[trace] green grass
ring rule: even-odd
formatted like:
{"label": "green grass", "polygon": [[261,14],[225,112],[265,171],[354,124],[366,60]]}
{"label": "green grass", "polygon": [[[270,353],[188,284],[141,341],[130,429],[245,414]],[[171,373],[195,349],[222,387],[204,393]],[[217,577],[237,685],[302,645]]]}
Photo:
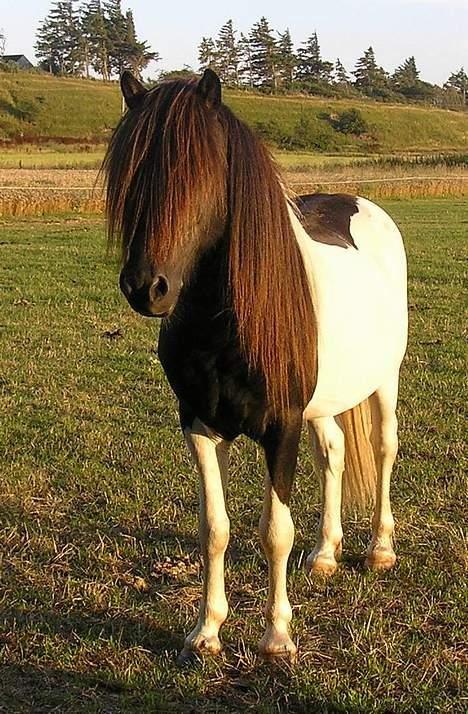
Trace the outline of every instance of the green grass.
{"label": "green grass", "polygon": [[[468,113],[436,109],[422,106],[381,104],[367,100],[332,100],[315,97],[271,97],[228,91],[224,94],[226,103],[242,118],[251,124],[276,122],[283,132],[291,132],[299,121],[305,117],[309,122],[312,131],[325,145],[342,153],[366,153],[370,150],[385,153],[399,151],[436,151],[465,150],[468,125]],[[19,72],[14,74],[0,73],[0,138],[56,139],[61,138],[83,142],[106,140],[119,118],[121,110],[121,100],[117,84],[70,78],[57,78],[44,75]],[[334,131],[322,115],[335,114],[350,108],[358,108],[369,126],[372,139],[347,136]]]}
{"label": "green grass", "polygon": [[280,712],[463,712],[465,570],[462,530],[464,519],[464,374],[462,277],[466,216],[464,201],[383,202],[402,227],[409,255],[411,339],[403,370],[400,407],[401,453],[392,485],[399,561],[394,573],[380,575],[362,572],[358,561],[367,544],[368,526],[365,519],[346,518],[345,562],[330,582],[311,580],[300,567],[313,542],[318,514],[318,490],[308,449],[302,449],[292,509],[297,531],[289,571],[289,591],[294,610],[293,631],[301,649],[297,666],[264,664],[256,658],[256,644],[262,633],[267,569],[256,535],[262,495],[263,465],[258,449],[243,440],[234,449],[229,504],[233,530],[227,563],[227,588],[232,612],[222,632],[227,649],[220,660],[208,660],[188,670],[178,670],[174,658],[195,618],[200,589],[200,564],[197,546],[197,481],[179,432],[176,405],[154,353],[156,324],[132,313],[118,293],[116,266],[104,258],[102,222],[94,217],[3,220],[1,241],[0,460],[2,495],[0,502],[0,711],[12,712]]}
{"label": "green grass", "polygon": [[80,145],[72,146],[50,143],[52,144],[38,145],[31,144],[4,148],[0,156],[0,169],[20,168],[29,169],[48,169],[52,168],[71,169],[98,169],[101,165],[105,150],[104,145]]}

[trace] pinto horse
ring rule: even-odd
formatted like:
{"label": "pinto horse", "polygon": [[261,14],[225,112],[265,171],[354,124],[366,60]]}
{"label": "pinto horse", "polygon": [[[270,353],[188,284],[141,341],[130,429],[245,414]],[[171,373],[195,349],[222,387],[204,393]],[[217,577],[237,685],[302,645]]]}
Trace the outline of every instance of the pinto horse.
{"label": "pinto horse", "polygon": [[286,570],[295,532],[289,506],[303,420],[307,423],[321,481],[322,507],[316,545],[306,560],[309,571],[329,575],[336,570],[342,542],[341,504],[374,502],[371,539],[364,564],[371,569],[390,569],[396,561],[392,539],[394,523],[389,500],[390,475],[397,451],[396,407],[400,366],[407,344],[406,260],[400,232],[387,213],[366,199],[345,195],[288,195],[271,155],[254,134],[222,103],[220,79],[208,68],[200,80],[168,80],[148,91],[127,71],[122,76],[121,87],[128,109],[114,132],[104,162],[107,185],[107,217],[110,244],[119,243],[123,255],[119,286],[133,309],[145,316],[162,318],[157,352],[179,404],[181,427],[200,476],[200,536],[204,567],[203,592],[196,626],[186,639],[182,655],[220,652],[219,630],[229,611],[224,588],[224,557],[229,537],[229,521],[225,506],[229,445],[243,433],[264,447],[267,469],[264,502],[259,529],[269,568],[269,591],[265,611],[267,628],[259,646],[262,654],[294,656],[297,649],[288,632],[291,614],[286,585]]}

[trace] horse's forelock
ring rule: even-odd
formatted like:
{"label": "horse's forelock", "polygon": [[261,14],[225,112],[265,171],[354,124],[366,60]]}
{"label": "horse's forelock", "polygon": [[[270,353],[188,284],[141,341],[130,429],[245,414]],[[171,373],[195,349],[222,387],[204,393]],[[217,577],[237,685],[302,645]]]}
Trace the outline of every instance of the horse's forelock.
{"label": "horse's forelock", "polygon": [[144,235],[147,253],[154,261],[164,261],[177,253],[187,240],[192,226],[201,224],[208,211],[223,210],[226,194],[226,172],[224,143],[216,130],[215,119],[205,107],[197,94],[195,81],[172,81],[163,83],[148,93],[140,109],[126,113],[120,122],[111,140],[103,165],[107,180],[106,210],[108,222],[108,234],[110,245],[121,244],[124,255],[137,230]]}

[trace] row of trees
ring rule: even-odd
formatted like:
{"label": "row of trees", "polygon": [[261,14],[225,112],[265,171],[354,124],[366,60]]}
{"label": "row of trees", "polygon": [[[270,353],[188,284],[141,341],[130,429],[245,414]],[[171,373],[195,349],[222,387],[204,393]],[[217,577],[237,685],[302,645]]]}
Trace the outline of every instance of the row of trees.
{"label": "row of trees", "polygon": [[[203,37],[199,45],[198,57],[201,71],[208,66],[218,72],[225,84],[229,86],[246,86],[272,92],[298,90],[313,93],[327,94],[331,89],[349,93],[356,90],[369,96],[385,99],[398,94],[411,99],[432,99],[441,89],[421,80],[414,56],[410,57],[390,75],[378,63],[373,48],[369,47],[357,62],[353,71],[349,74],[340,59],[331,62],[323,58],[316,31],[295,50],[288,28],[283,32],[275,32],[266,18],[262,17],[251,29],[247,35],[236,31],[230,19],[220,30],[216,38]],[[444,86],[446,90],[458,94],[465,105],[467,100],[468,78],[463,68],[459,72],[452,74]]]}
{"label": "row of trees", "polygon": [[92,71],[108,81],[113,75],[118,75],[125,69],[131,69],[138,77],[150,61],[159,59],[158,54],[150,50],[148,43],[137,39],[132,10],[123,11],[121,0],[87,0],[81,3],[77,0],[56,0],[52,5],[47,17],[41,22],[36,35],[35,51],[42,68],[54,74],[90,76]]}

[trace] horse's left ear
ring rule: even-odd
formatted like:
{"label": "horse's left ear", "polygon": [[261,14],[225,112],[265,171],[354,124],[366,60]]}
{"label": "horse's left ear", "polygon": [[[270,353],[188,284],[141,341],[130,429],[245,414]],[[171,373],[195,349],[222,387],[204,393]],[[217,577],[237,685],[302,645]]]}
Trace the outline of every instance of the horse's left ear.
{"label": "horse's left ear", "polygon": [[141,103],[148,90],[143,86],[139,80],[134,77],[130,71],[126,70],[122,73],[120,81],[122,93],[126,104],[129,109],[133,109],[139,106]]}
{"label": "horse's left ear", "polygon": [[204,73],[198,84],[197,89],[198,94],[202,97],[209,108],[217,108],[221,103],[221,83],[217,74],[209,68],[207,68]]}

